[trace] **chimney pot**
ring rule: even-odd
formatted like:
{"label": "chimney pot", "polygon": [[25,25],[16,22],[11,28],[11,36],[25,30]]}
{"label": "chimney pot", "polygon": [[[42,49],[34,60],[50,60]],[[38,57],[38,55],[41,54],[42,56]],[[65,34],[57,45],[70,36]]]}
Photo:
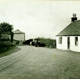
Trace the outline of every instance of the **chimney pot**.
{"label": "chimney pot", "polygon": [[71,18],[71,22],[75,22],[73,21],[77,20],[76,13],[73,13],[73,17]]}

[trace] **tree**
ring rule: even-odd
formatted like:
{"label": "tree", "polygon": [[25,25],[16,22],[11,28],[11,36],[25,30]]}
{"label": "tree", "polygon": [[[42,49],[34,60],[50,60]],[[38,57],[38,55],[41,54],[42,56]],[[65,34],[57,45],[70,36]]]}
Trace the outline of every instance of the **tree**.
{"label": "tree", "polygon": [[13,32],[11,32],[11,42],[13,42],[13,36],[14,36]]}
{"label": "tree", "polygon": [[[13,40],[13,34],[12,29],[13,31],[13,25],[12,25],[8,23],[4,22],[0,24],[0,34],[4,34],[7,33],[5,34],[11,35],[11,43]],[[0,36],[1,38],[1,35]]]}
{"label": "tree", "polygon": [[13,28],[13,25],[12,25],[8,23],[3,22],[3,23],[0,24],[0,32],[4,33],[2,32],[6,33],[5,32],[9,33],[12,32]]}

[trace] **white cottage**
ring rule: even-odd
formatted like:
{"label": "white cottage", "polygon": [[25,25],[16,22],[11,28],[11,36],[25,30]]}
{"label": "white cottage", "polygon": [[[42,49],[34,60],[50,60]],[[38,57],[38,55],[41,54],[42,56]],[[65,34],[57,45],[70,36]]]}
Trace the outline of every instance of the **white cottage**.
{"label": "white cottage", "polygon": [[14,38],[13,36],[14,40],[24,41],[25,39],[25,33],[17,29],[18,30],[13,31],[14,35]]}
{"label": "white cottage", "polygon": [[56,36],[56,41],[57,49],[69,50],[67,49],[74,51],[80,52],[80,20],[77,20],[76,14],[73,14],[73,17],[71,18],[72,22],[64,29],[58,34]]}

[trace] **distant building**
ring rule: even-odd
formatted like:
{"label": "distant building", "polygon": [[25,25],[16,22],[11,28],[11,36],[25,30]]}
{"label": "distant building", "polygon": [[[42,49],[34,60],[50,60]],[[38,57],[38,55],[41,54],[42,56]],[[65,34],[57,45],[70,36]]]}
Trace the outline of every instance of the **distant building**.
{"label": "distant building", "polygon": [[56,46],[57,44],[57,49],[61,49],[68,50],[68,49],[74,51],[80,52],[80,20],[77,20],[76,14],[73,14],[73,17],[71,19],[71,23],[58,34],[56,36],[56,44],[57,42]]}
{"label": "distant building", "polygon": [[25,33],[21,31],[18,29],[14,31],[13,30],[14,36],[14,40],[18,40],[23,41],[25,40]]}

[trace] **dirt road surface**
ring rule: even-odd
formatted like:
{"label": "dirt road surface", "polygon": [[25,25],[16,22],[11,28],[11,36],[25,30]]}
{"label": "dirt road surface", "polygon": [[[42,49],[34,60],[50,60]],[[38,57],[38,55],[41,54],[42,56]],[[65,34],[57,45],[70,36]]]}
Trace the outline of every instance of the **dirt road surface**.
{"label": "dirt road surface", "polygon": [[26,46],[17,46],[12,49],[8,51],[3,53],[4,54],[0,54],[0,79],[73,79],[80,78],[80,53],[76,52],[68,51],[53,49],[45,48],[38,47],[28,46],[24,45]]}

